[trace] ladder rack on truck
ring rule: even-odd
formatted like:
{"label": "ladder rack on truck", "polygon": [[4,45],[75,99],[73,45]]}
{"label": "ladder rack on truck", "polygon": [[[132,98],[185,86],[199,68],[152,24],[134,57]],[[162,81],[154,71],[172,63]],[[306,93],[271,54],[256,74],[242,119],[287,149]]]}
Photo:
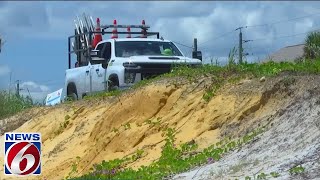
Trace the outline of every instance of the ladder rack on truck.
{"label": "ladder rack on truck", "polygon": [[[158,40],[160,37],[159,32],[150,32],[146,31],[151,27],[146,25],[143,19],[142,25],[116,25],[116,19],[113,25],[104,25],[100,26],[100,22],[97,18],[97,25],[96,30],[92,30],[94,29],[93,25],[93,21],[91,17],[89,18],[84,14],[84,24],[78,17],[78,24],[76,23],[75,35],[68,37],[68,68],[71,69],[71,55],[74,53],[77,57],[77,63],[81,66],[87,65],[87,64],[91,59],[91,52],[94,48],[92,42],[94,40],[94,36],[100,35],[111,34],[128,34],[141,35],[145,37],[152,36],[156,35]],[[131,32],[130,30],[131,28],[136,29],[141,29],[141,32]],[[122,31],[118,32],[116,28],[127,28],[127,31]],[[105,31],[110,28],[114,29],[111,31]],[[91,19],[90,23],[88,23],[88,19]],[[132,37],[134,38],[140,38],[139,37]]]}

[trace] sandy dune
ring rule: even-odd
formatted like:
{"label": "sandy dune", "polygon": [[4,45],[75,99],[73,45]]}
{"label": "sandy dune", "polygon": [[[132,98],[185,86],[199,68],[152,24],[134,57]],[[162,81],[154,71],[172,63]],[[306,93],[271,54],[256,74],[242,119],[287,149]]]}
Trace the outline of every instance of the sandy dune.
{"label": "sandy dune", "polygon": [[[184,81],[177,84],[175,80],[157,82],[138,90],[127,92],[119,97],[110,97],[105,99],[81,101],[70,104],[64,104],[53,107],[33,109],[29,111],[30,120],[26,121],[23,113],[12,118],[17,121],[24,119],[25,123],[14,131],[19,132],[40,132],[42,136],[42,175],[37,177],[29,177],[29,179],[61,179],[67,176],[73,163],[77,162],[77,157],[80,157],[78,168],[78,176],[89,172],[93,164],[106,160],[125,157],[134,154],[139,148],[144,150],[144,157],[127,166],[136,168],[142,165],[147,165],[160,157],[161,148],[164,144],[163,130],[167,127],[174,127],[177,131],[177,144],[184,143],[194,139],[201,149],[217,142],[226,135],[234,137],[242,136],[253,129],[265,124],[271,123],[275,114],[292,102],[295,97],[315,86],[320,90],[318,86],[320,81],[320,77],[310,77],[304,76],[300,77],[290,76],[290,78],[297,79],[295,84],[287,85],[284,79],[289,77],[285,75],[275,78],[269,78],[264,82],[260,82],[259,79],[243,80],[235,84],[228,84],[222,87],[208,103],[203,100],[204,88],[212,83],[211,78],[204,78],[192,83]],[[3,174],[3,167],[0,167],[0,179],[11,179]],[[304,85],[308,79],[308,86]],[[3,155],[3,149],[1,148],[1,156]],[[0,161],[3,165],[2,156]]]}

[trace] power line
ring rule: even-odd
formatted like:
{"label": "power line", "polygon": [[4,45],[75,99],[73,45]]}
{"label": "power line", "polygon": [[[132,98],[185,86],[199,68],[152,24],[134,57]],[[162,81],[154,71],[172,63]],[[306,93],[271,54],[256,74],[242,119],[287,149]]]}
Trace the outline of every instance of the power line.
{"label": "power line", "polygon": [[[302,35],[315,31],[319,30],[317,28],[316,30],[312,30],[307,32],[294,34],[291,35],[279,36],[271,38],[264,38],[249,40],[253,42],[257,41],[266,40],[275,39],[288,38],[296,36]],[[213,46],[215,47],[210,47],[212,50],[214,48],[218,46]],[[222,48],[224,49],[223,50],[227,49],[233,49],[231,48]],[[236,44],[231,47],[235,47],[237,46]],[[201,49],[203,50],[208,49],[209,47],[207,48]],[[223,49],[218,49],[221,50]]]}
{"label": "power line", "polygon": [[271,39],[276,39],[285,38],[297,36],[307,34],[314,31],[319,31],[319,29],[315,29],[317,30],[312,30],[307,32],[295,34],[283,36],[280,36],[271,38],[265,38],[255,39],[251,41],[267,40],[268,39],[268,40]]}
{"label": "power line", "polygon": [[201,49],[203,51],[204,51],[210,48],[211,49],[218,48],[220,50],[229,50],[235,47],[237,47],[237,43],[236,43],[232,45],[230,49],[230,45],[229,47],[225,47],[221,48],[221,46],[219,46],[217,45],[218,46],[213,46]]}
{"label": "power line", "polygon": [[193,47],[185,45],[181,43],[175,41],[171,41],[179,45],[189,48],[193,49]]}
{"label": "power line", "polygon": [[304,16],[294,18],[290,19],[277,21],[271,23],[265,24],[261,24],[255,25],[245,26],[250,28],[254,27],[258,27],[272,25],[281,23],[286,22],[293,21],[309,17],[316,15],[319,15],[320,14],[319,12],[317,13],[311,14]]}
{"label": "power line", "polygon": [[231,34],[231,33],[243,28],[247,28],[247,26],[243,26],[245,27],[241,27],[234,29],[236,30],[229,31],[225,33],[220,35],[221,36],[214,37],[216,38],[211,39],[199,44],[199,45],[204,44],[208,42],[216,40],[227,35]]}
{"label": "power line", "polygon": [[[270,23],[254,25],[246,26],[240,28],[248,28],[264,26],[272,25],[281,23],[285,22],[294,21],[296,20],[305,18],[320,14],[320,12],[316,13],[315,13],[299,17],[289,19],[285,20],[277,21]],[[216,38],[211,39],[199,44],[200,45],[210,42],[225,36],[239,29],[238,27],[236,30],[229,31],[220,35],[221,36],[214,37]]]}
{"label": "power line", "polygon": [[[320,13],[313,13],[315,14],[311,14],[304,16],[298,17],[286,20],[277,21],[272,23],[266,24],[254,25],[241,27],[231,31],[229,31],[218,36],[212,39],[210,39],[204,42],[198,44],[201,45],[202,45],[211,41],[213,41],[223,37],[232,33],[233,32],[243,28],[265,26],[277,24],[281,23],[286,22],[292,21],[309,17],[316,15],[319,15]],[[296,36],[302,35],[307,33],[309,32],[304,32],[306,33],[293,34],[295,35],[282,36],[271,38],[273,39],[284,38]],[[176,42],[175,43],[188,48],[192,48],[192,47]],[[249,40],[252,41],[256,41],[270,39],[268,38],[260,38],[262,39]],[[213,48],[212,46],[211,48]],[[206,47],[205,49],[207,49]]]}
{"label": "power line", "polygon": [[235,31],[236,30],[231,30],[233,31],[229,31],[220,35],[221,36],[218,36],[212,39],[210,39],[206,41],[199,44],[200,45],[207,43],[211,41],[213,41],[225,36],[230,34],[231,33]]}
{"label": "power line", "polygon": [[29,87],[26,88],[30,98],[33,99],[28,88]]}

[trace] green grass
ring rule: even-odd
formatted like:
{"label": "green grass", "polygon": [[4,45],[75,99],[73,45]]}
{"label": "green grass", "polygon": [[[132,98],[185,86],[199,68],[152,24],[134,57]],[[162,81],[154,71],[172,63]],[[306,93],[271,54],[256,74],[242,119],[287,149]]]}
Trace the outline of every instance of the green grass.
{"label": "green grass", "polygon": [[[277,178],[281,176],[281,174],[277,172],[263,173],[263,172],[257,175],[249,176],[247,176],[244,178],[247,180],[255,179],[260,180],[264,180],[268,179]],[[300,165],[299,166],[295,166],[289,169],[288,171],[291,176],[300,175],[298,174],[303,174],[305,172],[305,168]]]}
{"label": "green grass", "polygon": [[301,174],[305,172],[305,168],[303,167],[302,166],[302,165],[297,166],[293,167],[290,169],[289,170],[290,175],[292,175]]}
{"label": "green grass", "polygon": [[4,92],[0,92],[0,119],[6,118],[24,110],[33,106],[33,102],[32,102],[31,98],[27,97],[19,97],[15,95],[10,95],[7,93],[3,91]]}
{"label": "green grass", "polygon": [[[286,62],[276,63],[271,61],[266,63],[261,64],[255,63],[250,64],[248,63],[236,64],[231,59],[229,64],[223,67],[219,66],[211,65],[203,65],[197,68],[193,68],[186,66],[181,66],[174,69],[172,73],[162,75],[162,77],[182,77],[187,79],[191,82],[196,82],[202,77],[206,76],[210,76],[212,80],[211,86],[205,88],[205,92],[202,98],[208,103],[211,99],[219,89],[222,86],[227,83],[236,83],[242,79],[247,78],[259,78],[264,76],[269,77],[275,76],[282,72],[286,71],[303,73],[314,74],[320,74],[320,59],[315,61],[305,61],[297,63]],[[295,79],[291,78],[285,78],[284,83],[288,85],[295,83]],[[148,80],[148,84],[153,81]]]}
{"label": "green grass", "polygon": [[320,59],[314,62],[306,61],[298,63],[285,62],[277,63],[271,61],[266,63],[261,64],[255,63],[250,64],[248,63],[244,63],[239,65],[235,65],[229,66],[229,65],[221,67],[220,66],[204,65],[198,68],[193,68],[182,66],[176,69],[171,73],[164,75],[165,77],[169,77],[180,76],[189,77],[195,79],[202,75],[208,74],[216,76],[217,79],[223,79],[227,77],[232,77],[232,75],[235,75],[243,77],[249,76],[253,77],[272,76],[278,75],[280,72],[287,71],[299,72],[316,73],[320,73]]}
{"label": "green grass", "polygon": [[[270,77],[275,76],[282,72],[286,71],[295,72],[300,72],[312,74],[320,74],[320,59],[312,61],[308,61],[308,60],[295,63],[291,62],[282,62],[278,63],[271,61],[262,64],[256,63],[248,63],[236,64],[231,53],[229,60],[229,64],[225,66],[219,66],[206,64],[198,67],[191,67],[185,64],[179,65],[175,65],[170,73],[163,74],[154,78],[140,81],[134,84],[130,89],[138,89],[154,82],[167,78],[174,78],[181,77],[191,82],[196,82],[202,77],[206,76],[210,76],[213,82],[211,86],[206,88],[205,94],[203,96],[204,100],[208,102],[213,97],[215,93],[223,84],[228,83],[235,83],[245,78],[249,78]],[[119,89],[115,91],[107,92],[101,92],[85,97],[85,99],[93,99],[106,97],[113,96],[118,96],[127,90],[120,91]],[[292,79],[288,79],[287,83],[291,83]]]}
{"label": "green grass", "polygon": [[[233,83],[237,82],[242,79],[247,77],[254,78],[259,78],[263,76],[268,77],[276,76],[280,73],[285,71],[296,72],[302,72],[312,74],[320,74],[320,59],[314,61],[305,61],[297,63],[287,62],[276,63],[271,61],[262,64],[256,63],[251,63],[235,64],[232,60],[229,65],[223,66],[207,65],[203,65],[197,68],[193,68],[186,66],[180,66],[173,69],[173,72],[162,75],[162,77],[183,77],[187,79],[192,82],[196,81],[200,78],[206,76],[212,76],[214,84],[220,86],[224,83],[228,82]],[[140,82],[140,84],[147,84],[153,81],[149,80],[144,82]],[[213,90],[217,88],[209,87]]]}
{"label": "green grass", "polygon": [[280,177],[280,174],[277,172],[272,172],[270,173],[271,177],[275,178]]}

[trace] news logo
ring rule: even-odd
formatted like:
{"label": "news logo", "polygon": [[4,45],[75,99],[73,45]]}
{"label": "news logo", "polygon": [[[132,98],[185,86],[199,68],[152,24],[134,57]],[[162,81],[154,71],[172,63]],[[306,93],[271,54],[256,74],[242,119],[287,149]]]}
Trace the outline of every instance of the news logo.
{"label": "news logo", "polygon": [[4,148],[4,171],[5,175],[16,175],[20,176],[33,175],[41,175],[41,133],[5,133]]}

